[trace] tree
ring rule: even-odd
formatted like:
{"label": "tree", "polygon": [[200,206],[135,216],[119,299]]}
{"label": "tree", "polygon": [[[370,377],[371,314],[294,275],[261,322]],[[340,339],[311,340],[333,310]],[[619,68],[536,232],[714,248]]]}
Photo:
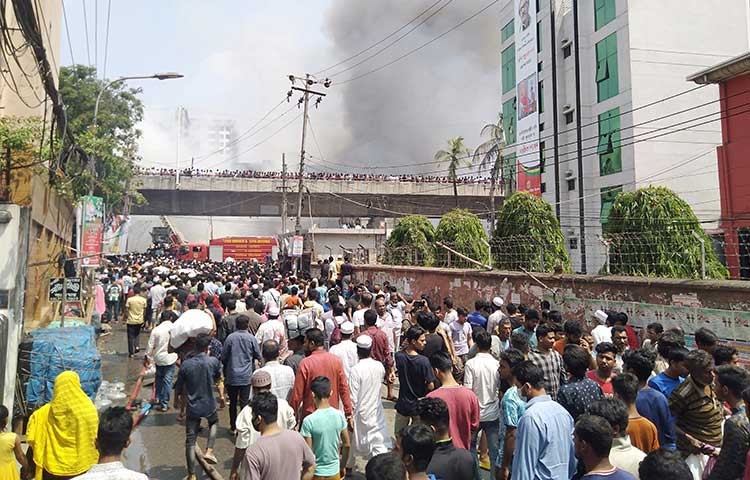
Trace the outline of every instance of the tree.
{"label": "tree", "polygon": [[395,226],[386,242],[386,251],[384,263],[394,265],[409,265],[432,266],[435,261],[435,250],[434,246],[435,230],[432,224],[424,215],[411,215],[402,218]]}
{"label": "tree", "polygon": [[564,247],[564,239],[558,219],[554,215],[551,205],[541,198],[526,192],[516,192],[505,200],[498,213],[497,222],[493,237],[493,257],[495,265],[500,269],[518,270],[522,268],[535,271],[547,272],[559,269],[566,271],[571,270],[569,257]]}
{"label": "tree", "polygon": [[453,185],[454,195],[457,209],[460,202],[458,202],[457,179],[457,170],[462,163],[470,166],[470,162],[466,161],[470,156],[472,152],[463,144],[464,138],[460,136],[448,140],[448,150],[440,150],[435,154],[434,158],[437,162],[448,163],[448,177],[451,181]]}
{"label": "tree", "polygon": [[504,132],[502,126],[502,115],[500,115],[496,124],[486,124],[482,129],[480,134],[483,138],[488,135],[489,139],[478,146],[475,150],[473,156],[473,163],[477,165],[480,172],[490,169],[490,233],[494,229],[495,225],[496,212],[495,203],[495,192],[498,180],[500,177],[502,166],[502,153],[505,145],[504,138]]}
{"label": "tree", "polygon": [[[487,241],[487,235],[478,216],[464,209],[455,209],[442,216],[437,228],[435,236],[437,241],[468,257],[484,264],[487,260],[489,255],[489,249]],[[451,255],[450,265],[447,260],[450,256],[446,255],[440,257],[439,265],[443,266],[464,267],[476,268],[476,264],[468,261],[456,255]]]}
{"label": "tree", "polygon": [[104,197],[109,211],[116,211],[122,207],[126,194],[133,193],[128,191],[133,172],[134,163],[137,159],[137,144],[142,132],[135,127],[143,118],[143,105],[138,96],[140,89],[128,88],[124,82],[119,82],[110,86],[102,93],[96,127],[93,123],[96,99],[109,80],[97,79],[95,68],[83,65],[63,66],[60,71],[60,91],[65,103],[68,122],[78,144],[88,155],[92,155],[96,160],[95,168],[96,174],[95,179],[85,164],[73,165],[66,173],[70,180],[70,193],[75,199],[88,193],[89,187],[93,182],[95,194]]}
{"label": "tree", "polygon": [[622,192],[616,197],[605,223],[607,238],[610,242],[609,261],[610,272],[615,274],[675,278],[701,278],[701,238],[705,246],[707,278],[720,279],[727,278],[729,273],[726,267],[720,263],[711,246],[711,242],[689,204],[668,188],[660,186],[652,186],[631,192]]}

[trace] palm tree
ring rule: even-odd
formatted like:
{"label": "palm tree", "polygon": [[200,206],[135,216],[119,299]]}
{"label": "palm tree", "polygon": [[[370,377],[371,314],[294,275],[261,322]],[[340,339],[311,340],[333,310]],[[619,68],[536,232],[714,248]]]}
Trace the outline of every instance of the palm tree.
{"label": "palm tree", "polygon": [[434,159],[438,162],[448,162],[448,177],[453,184],[454,195],[455,199],[456,207],[459,207],[457,185],[457,168],[463,163],[470,166],[470,162],[466,160],[470,158],[471,152],[463,143],[464,138],[460,136],[448,140],[448,150],[440,150],[435,154]]}
{"label": "palm tree", "polygon": [[502,153],[505,145],[504,138],[504,132],[502,126],[502,114],[500,114],[496,124],[486,124],[482,129],[480,134],[483,138],[488,135],[489,139],[481,144],[475,149],[472,160],[474,164],[478,164],[479,172],[490,170],[490,232],[494,231],[496,210],[495,205],[495,192],[498,181],[501,175],[502,165]]}

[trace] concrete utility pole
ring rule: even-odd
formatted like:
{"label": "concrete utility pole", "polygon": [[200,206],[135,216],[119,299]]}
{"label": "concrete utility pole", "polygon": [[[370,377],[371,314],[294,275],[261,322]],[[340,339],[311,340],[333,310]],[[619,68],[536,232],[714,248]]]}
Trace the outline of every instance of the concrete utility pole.
{"label": "concrete utility pole", "polygon": [[287,219],[288,215],[287,210],[287,187],[286,182],[287,166],[285,158],[285,153],[282,153],[282,203],[281,207],[282,225],[282,234],[286,236],[287,230]]}
{"label": "concrete utility pole", "polygon": [[[287,95],[287,100],[291,99],[294,90],[302,92],[303,96],[298,101],[298,106],[303,106],[303,121],[301,147],[300,156],[298,186],[297,212],[295,224],[295,234],[299,235],[301,231],[302,199],[305,152],[306,129],[308,118],[308,112],[310,96],[313,95],[317,96],[315,103],[316,108],[326,94],[308,89],[316,84],[323,84],[327,89],[331,84],[331,80],[326,78],[322,81],[317,80],[311,74],[306,74],[304,78],[291,75],[287,76],[293,85]],[[303,87],[297,87],[295,82],[302,82]]]}

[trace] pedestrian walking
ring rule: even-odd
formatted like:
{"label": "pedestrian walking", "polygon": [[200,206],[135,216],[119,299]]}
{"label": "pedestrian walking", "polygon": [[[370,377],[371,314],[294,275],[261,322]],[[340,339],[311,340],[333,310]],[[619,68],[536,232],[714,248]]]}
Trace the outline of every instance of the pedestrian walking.
{"label": "pedestrian walking", "polygon": [[221,358],[224,366],[226,390],[229,396],[230,433],[234,433],[236,429],[236,422],[237,412],[246,406],[250,397],[250,387],[252,374],[255,368],[256,364],[260,362],[261,356],[257,340],[248,330],[249,319],[243,315],[236,319],[236,330],[227,337],[223,347]]}
{"label": "pedestrian walking", "polygon": [[272,380],[271,393],[281,399],[287,400],[293,388],[295,379],[295,374],[291,367],[279,363],[279,344],[274,340],[267,340],[262,343],[261,349],[264,365],[258,370],[268,372]]}
{"label": "pedestrian walking", "polygon": [[133,291],[134,295],[127,300],[125,307],[127,320],[126,324],[128,344],[128,353],[130,358],[140,351],[139,344],[139,338],[141,329],[144,323],[144,316],[147,304],[147,300],[142,294],[142,290],[140,285],[133,285]]}
{"label": "pedestrian walking", "polygon": [[151,363],[155,363],[155,391],[157,404],[156,409],[164,412],[168,410],[170,396],[176,364],[178,357],[177,353],[169,352],[169,348],[170,332],[173,326],[173,321],[177,319],[177,315],[171,311],[164,311],[161,316],[159,324],[150,333],[146,355],[144,359],[144,366],[148,367]]}

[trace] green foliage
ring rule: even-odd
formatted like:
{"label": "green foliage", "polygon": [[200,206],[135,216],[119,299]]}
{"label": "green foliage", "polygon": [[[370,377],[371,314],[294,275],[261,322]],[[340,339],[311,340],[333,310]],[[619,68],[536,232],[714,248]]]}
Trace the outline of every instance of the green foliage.
{"label": "green foliage", "polygon": [[439,150],[434,157],[435,161],[443,163],[448,162],[448,177],[453,184],[454,195],[456,204],[458,206],[457,180],[458,176],[457,170],[462,164],[469,166],[472,164],[468,161],[471,155],[471,151],[463,144],[464,138],[460,136],[448,140],[448,150]]}
{"label": "green foliage", "polygon": [[505,201],[498,213],[496,226],[493,237],[493,259],[497,268],[511,270],[525,269],[540,272],[552,272],[559,266],[565,271],[571,271],[570,261],[564,246],[564,239],[559,222],[553,212],[551,205],[541,198],[526,192],[516,192]]}
{"label": "green foliage", "polygon": [[502,168],[502,153],[505,145],[504,136],[504,131],[502,127],[503,114],[500,114],[496,124],[488,124],[483,127],[480,133],[482,137],[489,136],[489,139],[481,144],[475,149],[472,160],[474,164],[478,165],[479,174],[489,169],[490,173],[490,231],[494,228],[496,216],[495,199],[495,192]]}
{"label": "green foliage", "polygon": [[0,117],[0,146],[4,149],[9,147],[12,152],[21,151],[25,151],[37,148],[42,136],[42,125],[40,119],[36,117]]}
{"label": "green foliage", "polygon": [[610,272],[614,274],[678,278],[701,278],[701,242],[693,235],[697,235],[705,241],[707,278],[718,279],[728,278],[729,273],[725,266],[721,264],[711,246],[710,238],[705,233],[690,206],[676,194],[666,187],[653,186],[630,192],[623,192],[618,195],[610,212],[607,225],[608,237],[611,241],[610,250]]}
{"label": "green foliage", "polygon": [[118,212],[122,207],[127,192],[134,194],[135,190],[129,186],[133,173],[133,165],[137,158],[137,142],[142,133],[135,127],[143,118],[143,105],[138,96],[140,89],[128,88],[123,81],[112,84],[102,92],[96,126],[93,121],[97,96],[109,81],[97,79],[95,67],[74,65],[60,68],[60,91],[65,103],[68,122],[79,146],[96,161],[96,179],[92,177],[87,165],[79,163],[68,164],[66,168],[67,181],[61,182],[58,188],[74,200],[88,193],[90,186],[94,184],[94,194],[104,197],[109,212]]}
{"label": "green foliage", "polygon": [[[458,252],[481,263],[486,263],[489,255],[489,250],[487,244],[487,235],[478,216],[464,209],[455,209],[443,215],[436,230],[436,240]],[[456,255],[450,255],[450,266],[448,261],[447,251],[441,253],[439,262],[441,266],[445,266],[465,268],[476,268],[476,265]]]}
{"label": "green foliage", "polygon": [[435,229],[426,216],[419,215],[410,215],[399,220],[386,242],[386,254],[383,263],[394,265],[407,265],[432,266],[435,262],[435,249],[434,245],[435,235]]}

